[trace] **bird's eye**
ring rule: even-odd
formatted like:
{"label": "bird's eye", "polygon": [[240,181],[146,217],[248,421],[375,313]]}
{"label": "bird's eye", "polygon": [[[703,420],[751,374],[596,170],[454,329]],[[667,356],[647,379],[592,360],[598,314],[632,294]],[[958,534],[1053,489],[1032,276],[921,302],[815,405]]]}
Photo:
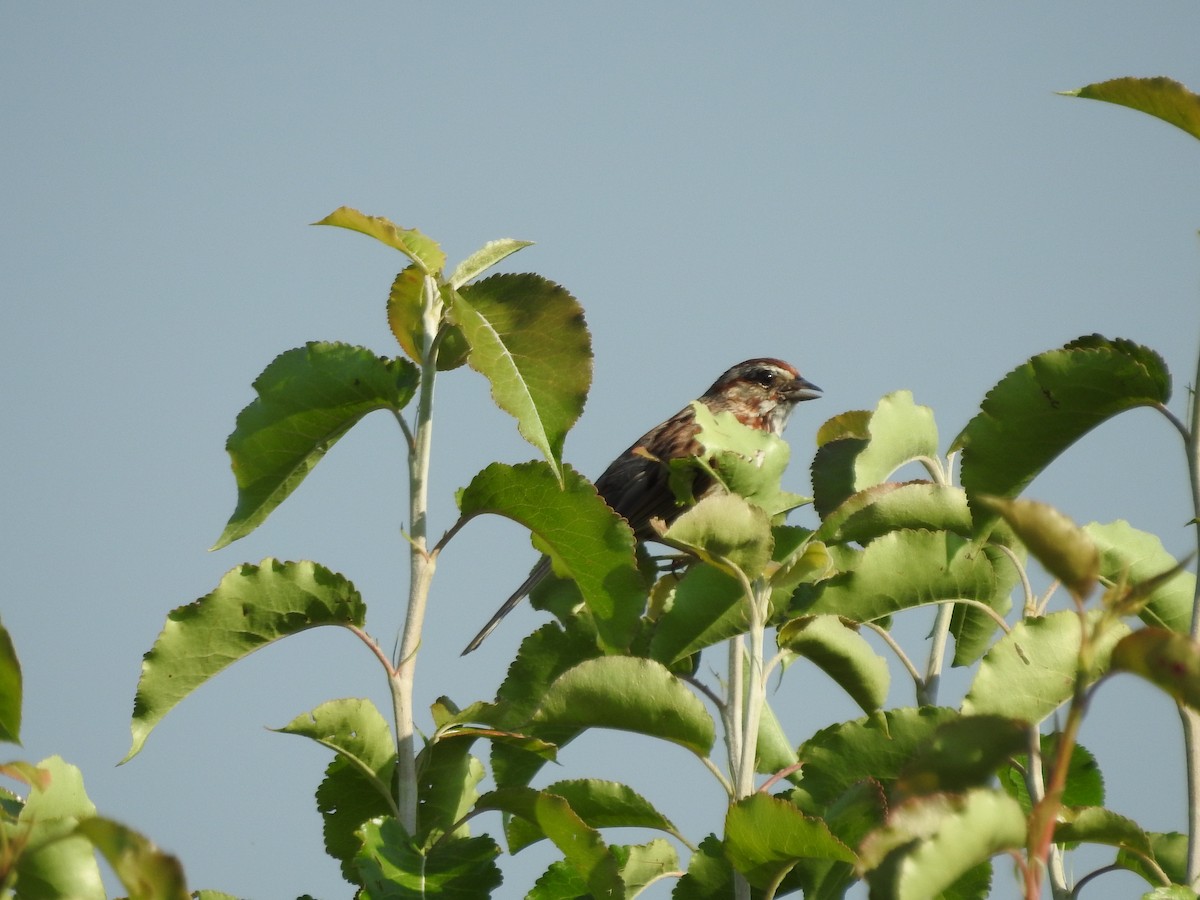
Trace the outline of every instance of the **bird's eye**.
{"label": "bird's eye", "polygon": [[776,373],[766,369],[757,369],[748,374],[748,379],[764,387],[770,387],[774,385],[777,379]]}

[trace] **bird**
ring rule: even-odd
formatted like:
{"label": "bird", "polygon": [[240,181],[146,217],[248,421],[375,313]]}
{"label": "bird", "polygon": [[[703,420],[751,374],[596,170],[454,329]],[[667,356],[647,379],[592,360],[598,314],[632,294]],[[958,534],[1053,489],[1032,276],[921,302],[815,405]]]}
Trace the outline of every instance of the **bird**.
{"label": "bird", "polygon": [[[657,518],[668,525],[684,511],[670,485],[668,460],[698,457],[703,451],[697,439],[698,428],[694,407],[690,404],[640,437],[608,466],[594,483],[600,497],[628,522],[639,543],[657,537],[650,523]],[[782,360],[764,357],[745,360],[728,369],[697,399],[713,413],[730,412],[744,425],[776,435],[781,434],[796,403],[820,397],[822,390],[802,377],[794,366]],[[505,616],[551,572],[550,557],[543,556],[530,574],[462,651],[464,656],[478,648]],[[696,501],[717,487],[711,478],[700,474],[692,486]]]}

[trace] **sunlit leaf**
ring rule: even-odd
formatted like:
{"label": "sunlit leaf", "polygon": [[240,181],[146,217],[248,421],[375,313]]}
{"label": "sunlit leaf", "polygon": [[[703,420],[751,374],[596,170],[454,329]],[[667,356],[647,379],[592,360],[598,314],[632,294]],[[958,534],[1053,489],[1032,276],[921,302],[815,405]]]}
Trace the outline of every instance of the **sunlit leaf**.
{"label": "sunlit leaf", "polygon": [[238,489],[238,505],[213,549],[219,549],[253,531],[293,492],[327,452],[349,429],[370,412],[382,409],[397,411],[406,407],[419,381],[416,368],[406,360],[388,360],[364,348],[337,343],[312,342],[279,355],[253,383],[258,397],[240,412],[227,446]]}
{"label": "sunlit leaf", "polygon": [[1072,91],[1061,92],[1065,95],[1104,101],[1128,107],[1159,118],[1183,130],[1194,137],[1200,139],[1200,97],[1188,90],[1184,85],[1164,77],[1143,78],[1125,77],[1089,85]]}
{"label": "sunlit leaf", "polygon": [[[495,724],[510,731],[528,733],[528,723],[550,685],[562,674],[583,660],[597,657],[601,652],[591,637],[577,630],[566,632],[551,622],[526,637],[497,692],[497,707],[503,717]],[[547,761],[545,754],[533,753],[512,742],[493,742],[491,756],[492,772],[498,787],[526,785]],[[580,730],[575,727],[538,728],[537,737],[560,746],[573,738]]]}
{"label": "sunlit leaf", "polygon": [[459,495],[460,510],[465,518],[489,512],[515,520],[533,532],[539,546],[551,556],[560,575],[568,575],[575,580],[594,618],[600,639],[611,650],[627,649],[644,604],[646,590],[634,558],[635,539],[627,523],[607,506],[590,483],[568,466],[563,468],[561,485],[553,470],[543,462],[532,462],[513,466],[495,463],[480,472]]}
{"label": "sunlit leaf", "polygon": [[726,818],[725,851],[734,866],[754,887],[765,888],[773,884],[802,859],[819,859],[854,863],[857,855],[833,835],[824,821],[818,818],[806,816],[792,804],[762,793],[756,793],[731,805]]}
{"label": "sunlit leaf", "polygon": [[615,862],[609,855],[607,846],[596,829],[587,824],[571,807],[566,799],[547,790],[538,791],[531,788],[512,787],[498,789],[481,796],[476,809],[501,811],[525,819],[532,829],[551,841],[562,852],[567,863],[585,880],[589,880],[601,869],[615,874]]}
{"label": "sunlit leaf", "polygon": [[456,289],[475,278],[508,256],[526,247],[531,246],[534,242],[512,239],[497,239],[489,242],[457,265],[447,280],[449,287]]}
{"label": "sunlit leaf", "polygon": [[778,435],[748,427],[727,411],[714,413],[698,400],[691,404],[699,429],[696,438],[702,449],[701,455],[705,465],[709,466],[728,490],[760,508],[771,518],[806,502],[805,498],[781,490],[781,479],[790,459],[790,446]]}
{"label": "sunlit leaf", "polygon": [[[659,617],[651,642],[650,655],[670,666],[705,648],[747,631],[749,620],[741,582],[731,575],[706,565],[692,565],[675,585],[673,605]],[[809,534],[807,530],[777,525],[773,530],[773,560],[781,566],[771,574],[770,614],[772,621],[781,616],[797,584],[824,577],[831,568],[829,555],[823,544],[809,543],[801,550]]]}
{"label": "sunlit leaf", "polygon": [[1134,821],[1098,806],[1067,808],[1060,809],[1054,833],[1054,842],[1083,842],[1110,845],[1132,853],[1153,857],[1153,852],[1148,834]]}
{"label": "sunlit leaf", "polygon": [[871,713],[882,707],[886,700],[890,684],[890,673],[886,662],[856,630],[844,623],[840,617],[833,615],[803,616],[791,621],[779,629],[777,639],[779,647],[809,659],[844,689],[865,712]]}
{"label": "sunlit leaf", "polygon": [[736,494],[715,493],[706,497],[679,516],[663,536],[672,546],[689,550],[700,558],[731,574],[739,570],[751,581],[760,575],[771,557],[773,542],[769,519],[766,512]]}
{"label": "sunlit leaf", "polygon": [[4,626],[0,624],[0,741],[19,743],[23,696],[21,668],[9,633]]}
{"label": "sunlit leaf", "polygon": [[925,900],[936,897],[963,875],[999,853],[1024,847],[1026,833],[1025,818],[1016,801],[994,790],[976,789],[963,794],[940,794],[912,799],[893,810],[886,825],[869,836],[860,849],[873,895],[893,897],[903,900]]}
{"label": "sunlit leaf", "polygon": [[88,839],[102,854],[128,892],[128,900],[187,900],[191,895],[186,886],[182,865],[177,858],[160,850],[149,839],[127,827],[106,818],[92,817],[81,821],[75,832]]}
{"label": "sunlit leaf", "polygon": [[972,599],[1003,607],[1008,597],[996,597],[997,580],[991,560],[966,539],[948,532],[920,531],[894,531],[873,540],[857,556],[851,570],[812,585],[802,584],[794,599],[794,612],[800,614],[835,614],[860,622],[871,621],[922,605],[957,599]]}
{"label": "sunlit leaf", "polygon": [[1173,698],[1195,710],[1200,710],[1200,645],[1189,636],[1164,629],[1146,627],[1125,636],[1113,647],[1111,664],[1114,671],[1126,671],[1139,675],[1157,686]]}
{"label": "sunlit leaf", "polygon": [[1097,548],[1085,531],[1077,526],[1064,514],[1049,505],[1035,501],[979,495],[974,499],[982,508],[1002,516],[1029,551],[1053,577],[1059,580],[1077,597],[1084,598],[1089,595],[1099,575],[1100,560]]}
{"label": "sunlit leaf", "polygon": [[903,529],[945,530],[965,535],[970,535],[972,524],[965,494],[960,488],[922,481],[901,483],[889,482],[873,486],[855,494],[826,516],[816,534],[817,539],[835,543],[857,542],[864,544],[888,532]]}
{"label": "sunlit leaf", "polygon": [[[679,833],[673,824],[632,788],[620,783],[595,779],[574,779],[555,782],[544,787],[543,792],[563,798],[583,823],[594,829],[609,827],[638,827],[659,830],[678,837]],[[510,853],[515,853],[527,846],[548,837],[534,818],[514,817],[507,823],[506,832]]]}
{"label": "sunlit leaf", "polygon": [[[953,448],[963,450],[961,481],[969,496],[988,494],[1010,498],[1020,493],[1046,466],[1075,441],[1116,414],[1132,408],[1155,405],[1169,400],[1171,389],[1170,376],[1161,358],[1151,350],[1123,339],[1110,340],[1094,335],[1079,338],[1059,349],[1037,355],[1006,375],[984,398],[980,411],[954,440]],[[975,512],[977,528],[995,520],[995,513]]]}
{"label": "sunlit leaf", "polygon": [[365,900],[406,900],[417,897],[436,897],[451,900],[487,900],[502,881],[502,875],[494,860],[501,850],[489,836],[447,840],[436,844],[426,854],[418,850],[395,819],[387,818],[366,823],[361,830],[362,849],[355,858]]}
{"label": "sunlit leaf", "polygon": [[[1176,564],[1175,558],[1168,553],[1157,536],[1134,528],[1127,522],[1120,520],[1106,524],[1091,523],[1083,527],[1100,551],[1100,575],[1112,583],[1128,582],[1134,584],[1146,581],[1172,569]],[[1189,632],[1196,576],[1191,572],[1181,571],[1174,577],[1155,585],[1139,615],[1146,624],[1163,627],[1182,633]]]}
{"label": "sunlit leaf", "polygon": [[[1163,833],[1147,832],[1146,836],[1152,851],[1152,859],[1166,876],[1177,885],[1187,882],[1188,851],[1188,835],[1180,833]],[[1123,849],[1117,852],[1116,865],[1138,874],[1150,884],[1156,885],[1161,883],[1161,879],[1157,872],[1152,872],[1140,855]]]}
{"label": "sunlit leaf", "polygon": [[78,823],[95,815],[96,810],[85,791],[80,770],[56,756],[38,762],[37,767],[48,774],[45,788],[29,792],[14,826],[9,831],[8,845],[21,850],[15,861],[15,883],[21,886],[19,896],[39,900],[70,897],[74,900],[104,900],[105,894],[99,867],[91,841],[76,831]]}
{"label": "sunlit leaf", "polygon": [[[786,734],[781,723],[769,703],[764,702],[761,710],[756,748],[755,771],[766,774],[773,774],[794,766],[798,759],[795,747]],[[800,777],[794,773],[789,777],[793,779]]]}
{"label": "sunlit leaf", "polygon": [[386,798],[390,798],[392,773],[395,765],[395,747],[389,726],[372,701],[365,699],[330,700],[307,713],[299,715],[289,723],[276,731],[310,738],[336,753],[366,776],[375,789]]}
{"label": "sunlit leaf", "polygon": [[704,705],[688,687],[660,664],[646,659],[612,656],[582,662],[559,677],[549,688],[532,720],[534,724],[573,728],[603,727],[635,732],[674,742],[701,756],[707,756],[715,738],[714,724]]}
{"label": "sunlit leaf", "polygon": [[469,752],[476,735],[451,733],[436,741],[427,741],[417,757],[418,818],[416,835],[423,847],[429,847],[450,832],[460,838],[470,836],[467,825],[456,825],[469,813],[479,796],[478,787],[485,775],[482,762]]}
{"label": "sunlit leaf", "polygon": [[646,843],[639,845],[612,845],[609,849],[618,864],[618,874],[628,897],[635,897],[648,885],[664,876],[679,871],[679,861],[676,852],[669,842],[662,838],[656,838]]}
{"label": "sunlit leaf", "polygon": [[321,625],[362,626],[366,607],[354,586],[341,576],[313,562],[283,562],[268,558],[259,565],[244,564],[227,573],[213,592],[192,603],[172,610],[152,649],[145,654],[134,703],[131,746],[125,761],[138,754],[151,730],[183,698],[226,667],[274,640]]}
{"label": "sunlit leaf", "polygon": [[315,224],[341,227],[367,235],[401,252],[429,274],[439,273],[445,265],[446,256],[437,243],[416,229],[400,228],[386,218],[369,216],[348,207],[340,207]]}
{"label": "sunlit leaf", "polygon": [[[389,327],[401,347],[414,363],[422,364],[426,337],[425,308],[427,303],[440,299],[442,295],[434,280],[423,273],[419,267],[412,265],[400,272],[394,280],[389,292],[387,307],[387,316]],[[443,333],[437,352],[436,367],[440,370],[451,370],[465,364],[469,347],[460,328],[443,321],[440,326]],[[427,283],[430,290],[439,292],[435,298],[426,297]]]}
{"label": "sunlit leaf", "polygon": [[859,489],[882,482],[898,469],[910,462],[939,456],[938,433],[931,408],[914,403],[912,392],[901,390],[882,397],[871,416],[869,428],[871,441],[856,460],[856,484]]}
{"label": "sunlit leaf", "polygon": [[911,392],[897,391],[882,398],[874,411],[845,413],[825,424],[818,435],[819,448],[812,467],[813,487],[817,512],[824,518],[851,496],[884,481],[900,467],[924,457],[938,457],[938,434],[930,408],[915,404]]}
{"label": "sunlit leaf", "polygon": [[[1035,723],[1039,723],[1073,695],[1083,623],[1075,611],[1062,611],[1038,618],[1027,618],[1020,622],[986,654],[962,705],[963,714],[974,715],[992,714]],[[1113,647],[1129,630],[1118,623],[1103,632],[1093,648],[1095,669],[1088,677],[1092,681],[1107,670]],[[1101,613],[1093,612],[1087,615],[1087,627],[1091,627]]]}
{"label": "sunlit leaf", "polygon": [[344,875],[351,878],[356,871],[354,860],[360,848],[360,840],[356,833],[367,820],[377,817],[397,814],[392,788],[395,765],[395,747],[388,724],[371,701],[363,699],[345,699],[325,702],[310,712],[304,713],[277,731],[310,738],[336,753],[316,791],[317,807],[322,816],[325,847],[328,854],[339,861]]}
{"label": "sunlit leaf", "polygon": [[579,302],[565,289],[535,274],[498,274],[449,292],[450,315],[471,348],[468,363],[489,380],[493,398],[499,407],[517,419],[519,432],[559,470],[565,436],[581,414],[591,382],[592,358],[590,338]]}

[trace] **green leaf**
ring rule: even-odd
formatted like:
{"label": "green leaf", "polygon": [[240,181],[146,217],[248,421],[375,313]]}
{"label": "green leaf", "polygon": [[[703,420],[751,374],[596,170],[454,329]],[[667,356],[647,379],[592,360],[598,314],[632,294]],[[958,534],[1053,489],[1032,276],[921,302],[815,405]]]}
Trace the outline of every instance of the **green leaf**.
{"label": "green leaf", "polygon": [[539,791],[531,788],[512,787],[495,790],[482,796],[475,808],[482,810],[497,810],[527,820],[535,830],[553,842],[563,854],[567,864],[589,882],[598,871],[607,869],[615,874],[615,865],[601,836],[578,815],[564,798],[547,791]]}
{"label": "green leaf", "polygon": [[565,860],[559,859],[551,863],[536,881],[533,887],[525,896],[525,900],[583,900],[590,897],[587,879],[573,868]]}
{"label": "green leaf", "polygon": [[715,493],[705,497],[679,516],[663,536],[664,541],[672,546],[692,552],[699,558],[732,575],[739,570],[751,581],[761,575],[771,557],[773,542],[769,518],[764,510],[735,494]]}
{"label": "green leaf", "polygon": [[496,405],[516,418],[520,433],[559,471],[565,436],[581,414],[591,381],[592,357],[590,338],[579,302],[563,287],[534,274],[499,274],[449,293],[450,316],[470,345],[469,365],[488,379]]}
{"label": "green leaf", "polygon": [[[663,831],[682,840],[681,836],[673,824],[632,788],[620,783],[595,779],[575,779],[556,782],[546,786],[543,792],[563,798],[580,820],[590,828],[619,827],[640,827]],[[547,837],[534,818],[514,817],[507,823],[506,834],[510,853],[516,853],[528,846]]]}
{"label": "green leaf", "polygon": [[875,539],[863,549],[849,571],[812,585],[801,585],[794,598],[794,612],[804,614],[835,614],[860,622],[874,621],[905,609],[956,599],[971,599],[1006,608],[1007,596],[997,596],[997,580],[991,559],[968,540],[948,532],[914,531],[894,531]]}
{"label": "green leaf", "polygon": [[916,405],[910,392],[899,391],[884,396],[873,412],[858,411],[842,414],[824,425],[818,435],[819,448],[812,467],[813,487],[817,511],[824,518],[854,494],[881,483],[899,468],[923,457],[937,458],[938,452],[938,435],[932,412],[928,407]]}
{"label": "green leaf", "polygon": [[[562,674],[582,660],[596,657],[601,653],[590,636],[578,630],[566,632],[551,622],[525,638],[497,693],[497,708],[502,714],[496,725],[511,731],[524,730],[550,685]],[[492,771],[497,785],[503,787],[527,784],[546,762],[546,755],[532,752],[508,742],[499,743],[493,742],[491,752]],[[536,737],[561,746],[578,734],[579,728],[540,728]]]}
{"label": "green leaf", "polygon": [[790,803],[759,792],[730,806],[726,819],[725,851],[734,867],[755,887],[767,888],[775,884],[801,859],[833,860],[853,863],[858,859],[853,851],[832,835],[826,823],[818,818],[806,816]]}
{"label": "green leaf", "polygon": [[1028,725],[1024,722],[989,715],[985,716],[966,716],[944,722],[904,767],[896,785],[896,797],[908,797],[945,792],[955,793],[990,784],[993,776],[1027,745]]}
{"label": "green leaf", "polygon": [[[741,583],[729,574],[707,565],[691,565],[675,585],[673,603],[659,617],[651,640],[650,655],[670,666],[705,648],[747,631],[748,619]],[[807,530],[777,525],[773,530],[773,559],[780,567],[770,575],[772,594],[770,603],[772,620],[786,607],[797,584],[824,577],[831,568],[828,552],[822,543],[806,543],[809,534]]]}
{"label": "green leaf", "polygon": [[401,252],[415,263],[427,274],[435,274],[441,271],[447,258],[437,243],[417,230],[400,228],[386,218],[369,216],[348,207],[340,207],[315,224],[341,227],[367,235]]}
{"label": "green leaf", "polygon": [[426,854],[418,850],[395,819],[388,818],[367,823],[361,831],[362,848],[356,861],[363,889],[361,893],[362,900],[410,900],[415,897],[436,897],[440,900],[487,900],[502,881],[502,876],[494,861],[501,850],[490,837],[484,836],[439,842]]}
{"label": "green leaf", "polygon": [[[1186,834],[1148,832],[1147,836],[1153,853],[1153,859],[1170,880],[1177,884],[1187,883],[1188,838]],[[1142,858],[1138,855],[1123,850],[1118,852],[1115,862],[1116,865],[1138,874],[1151,884],[1160,884],[1160,877],[1149,869]]]}
{"label": "green leaf", "polygon": [[886,700],[890,685],[890,673],[886,662],[857,631],[835,615],[803,616],[791,621],[779,629],[777,640],[780,648],[809,659],[834,680],[868,714],[880,709]]}
{"label": "green leaf", "polygon": [[[1100,806],[1105,802],[1104,779],[1094,755],[1080,744],[1074,744],[1061,801],[1064,807]],[[1027,754],[1014,754],[1012,763],[999,771],[999,781],[1002,788],[1021,804],[1023,811],[1028,815],[1033,808],[1025,776],[1029,763]],[[1058,735],[1045,733],[1040,740],[1043,769],[1049,770],[1058,745]]]}
{"label": "green leaf", "polygon": [[[1151,580],[1175,566],[1176,561],[1165,549],[1157,536],[1135,529],[1127,521],[1119,520],[1108,524],[1091,523],[1083,527],[1100,551],[1100,576],[1112,583],[1128,582],[1135,584]],[[1155,585],[1139,615],[1147,625],[1159,626],[1186,634],[1190,628],[1193,598],[1195,591],[1195,574],[1183,570],[1171,579]]]}
{"label": "green leaf", "polygon": [[532,720],[536,725],[569,728],[603,727],[635,732],[674,742],[703,757],[711,751],[715,735],[714,724],[703,704],[689,688],[660,664],[650,660],[630,657],[605,657],[583,662],[563,674],[549,688]]}
{"label": "green leaf", "polygon": [[1025,841],[1025,819],[1016,801],[994,790],[976,789],[963,794],[940,794],[912,799],[893,810],[887,825],[868,836],[860,849],[872,894],[907,900],[924,900],[938,896],[965,874],[998,853],[1023,848]]}
{"label": "green leaf", "polygon": [[665,839],[657,838],[640,845],[612,845],[610,851],[617,861],[619,877],[625,888],[625,897],[635,897],[646,887],[655,881],[679,870],[679,860],[674,848]]}
{"label": "green leaf", "polygon": [[328,854],[339,861],[346,877],[353,878],[357,870],[354,861],[361,845],[357,832],[367,820],[382,816],[398,814],[392,790],[395,767],[395,747],[388,724],[371,701],[363,699],[345,699],[326,702],[310,712],[303,713],[277,732],[308,737],[337,754],[326,769],[325,775],[316,792],[317,807],[322,816],[325,848]]}
{"label": "green leaf", "polygon": [[1086,598],[1094,587],[1099,575],[1100,560],[1098,550],[1088,535],[1064,514],[1047,504],[1025,499],[1010,499],[979,494],[974,500],[984,509],[1002,516],[1029,551],[1053,577],[1062,582],[1076,597]]}
{"label": "green leaf", "polygon": [[855,482],[859,489],[882,482],[905,464],[924,458],[937,458],[939,451],[937,430],[932,411],[929,407],[915,404],[911,392],[902,390],[888,394],[880,400],[871,416],[869,427],[870,443],[858,457],[855,466]]}
{"label": "green leaf", "polygon": [[451,288],[458,289],[484,272],[508,256],[526,247],[531,246],[534,242],[512,239],[500,239],[490,241],[457,265],[447,281]]}
{"label": "green leaf", "polygon": [[[1038,724],[1073,695],[1079,652],[1082,623],[1075,611],[1062,611],[1043,617],[1028,618],[1020,622],[986,654],[962,705],[963,713],[969,715],[991,714]],[[1100,634],[1094,642],[1094,669],[1089,678],[1093,681],[1107,668],[1112,648],[1129,629],[1119,623],[1115,623]],[[1087,615],[1087,627],[1092,628],[1100,613],[1093,611]]]}
{"label": "green leaf", "polygon": [[1071,91],[1062,92],[1064,95],[1099,100],[1131,108],[1161,119],[1179,128],[1194,137],[1200,139],[1200,97],[1188,90],[1184,85],[1164,77],[1144,78],[1124,77],[1090,85]]}
{"label": "green leaf", "polygon": [[19,736],[21,720],[23,691],[21,669],[10,634],[4,626],[0,624],[0,741],[20,744]]}
{"label": "green leaf", "polygon": [[83,819],[77,827],[76,833],[86,838],[101,852],[129,894],[129,900],[187,900],[191,895],[186,886],[182,864],[177,858],[160,850],[146,837],[114,821],[98,817]]}
{"label": "green leaf", "polygon": [[23,848],[15,864],[16,882],[20,891],[19,897],[31,900],[57,900],[68,897],[74,900],[103,900],[105,893],[91,841],[76,832],[78,822],[95,816],[95,808],[85,792],[80,770],[55,755],[37,763],[37,767],[47,773],[46,786],[41,789],[31,790],[14,825],[5,826],[5,845]]}
{"label": "green leaf", "polygon": [[[482,763],[468,752],[477,735],[467,731],[450,733],[427,743],[417,757],[418,795],[418,837],[424,846],[430,846],[452,830],[470,811],[479,795],[477,788],[485,774]],[[452,832],[461,839],[470,835],[464,824]]]}
{"label": "green leaf", "polygon": [[149,733],[170,710],[196,688],[234,662],[274,640],[321,625],[362,626],[366,607],[350,581],[313,562],[282,562],[267,557],[260,565],[243,564],[227,573],[213,592],[171,612],[152,649],[144,657],[133,710],[131,747],[123,762],[139,753]]}
{"label": "green leaf", "polygon": [[392,796],[391,785],[395,764],[395,745],[387,723],[372,701],[365,699],[344,699],[325,702],[310,712],[301,714],[281,728],[272,730],[282,733],[307,737],[335,752],[362,774],[379,794],[390,801]]}
{"label": "green leaf", "polygon": [[680,878],[671,894],[673,900],[729,900],[733,895],[733,870],[724,852],[724,845],[716,836],[709,834],[701,843],[697,851],[692,854],[685,874]]}
{"label": "green leaf", "polygon": [[950,709],[934,707],[889,710],[850,722],[841,723],[820,731],[799,747],[799,756],[804,765],[802,782],[795,796],[807,798],[805,809],[824,810],[855,784],[871,779],[887,787],[899,777],[911,760],[927,743],[942,724],[957,718],[957,713]]}
{"label": "green leaf", "polygon": [[1123,637],[1112,650],[1111,666],[1113,671],[1126,671],[1140,676],[1160,688],[1174,699],[1196,710],[1200,710],[1200,645],[1188,636],[1164,629],[1146,627]]}
{"label": "green leaf", "polygon": [[1200,895],[1184,885],[1175,884],[1167,886],[1160,886],[1142,895],[1141,900],[1196,900]]}
{"label": "green leaf", "polygon": [[[878,782],[868,779],[854,784],[841,794],[822,815],[834,836],[847,846],[857,848],[866,835],[884,823],[887,801]],[[839,861],[806,859],[799,862],[785,882],[785,886],[799,885],[803,889],[805,900],[842,900],[850,886],[858,880],[854,865]]]}
{"label": "green leaf", "polygon": [[1084,842],[1113,846],[1130,853],[1153,858],[1153,851],[1148,834],[1134,821],[1098,806],[1072,808],[1066,807],[1060,810],[1054,833],[1055,843]]}
{"label": "green leaf", "polygon": [[715,473],[726,489],[765,511],[768,516],[774,517],[803,503],[806,499],[781,490],[781,479],[790,459],[790,447],[780,436],[746,426],[728,411],[714,413],[699,401],[693,401],[692,406],[698,428],[696,439],[702,449],[698,459],[672,461],[673,466],[700,465]]}
{"label": "green leaf", "polygon": [[612,511],[589,482],[569,467],[563,467],[561,488],[553,470],[546,463],[532,462],[513,466],[495,463],[480,472],[459,495],[460,510],[465,518],[489,512],[515,520],[533,532],[540,548],[550,555],[559,574],[574,578],[594,618],[600,639],[609,650],[626,649],[638,624],[646,593],[634,556],[635,539],[626,521]]}
{"label": "green leaf", "polygon": [[660,617],[651,640],[650,655],[667,665],[672,665],[700,650],[745,632],[748,626],[743,587],[732,575],[707,565],[694,565],[689,567],[676,584],[672,604]]}
{"label": "green leaf", "polygon": [[[397,275],[390,289],[387,306],[388,325],[403,350],[418,365],[422,364],[426,338],[425,329],[425,306],[431,299],[426,296],[427,277],[418,266],[413,265],[406,268]],[[451,370],[465,364],[469,348],[461,329],[443,321],[440,327],[443,333],[437,352],[436,365],[438,370]],[[441,301],[441,290],[439,294],[435,300]]]}
{"label": "green leaf", "polygon": [[[774,774],[793,766],[799,761],[794,744],[790,741],[772,707],[764,700],[760,716],[756,748],[755,771],[766,774]],[[797,774],[793,773],[787,777],[794,780],[798,778]]]}
{"label": "green leaf", "polygon": [[905,529],[944,530],[970,536],[972,524],[965,494],[960,488],[920,481],[901,483],[888,482],[870,487],[851,496],[825,517],[815,535],[816,539],[832,543],[867,543],[889,532]]}
{"label": "green leaf", "polygon": [[[954,441],[953,449],[963,449],[961,481],[969,496],[988,494],[1007,497],[1017,496],[1046,466],[1075,441],[1116,414],[1132,408],[1166,403],[1171,393],[1170,376],[1161,358],[1152,351],[1124,339],[1110,340],[1094,335],[1077,339],[1061,348],[1035,356],[1006,375],[986,396],[980,410]],[[995,515],[976,512],[976,526],[980,528],[995,520]]]}
{"label": "green leaf", "polygon": [[312,342],[279,355],[253,383],[259,397],[242,410],[226,445],[238,487],[238,505],[213,549],[221,548],[253,531],[289,496],[330,449],[352,426],[369,413],[379,409],[400,410],[410,401],[418,381],[418,371],[409,361],[384,359],[366,349],[338,343]]}

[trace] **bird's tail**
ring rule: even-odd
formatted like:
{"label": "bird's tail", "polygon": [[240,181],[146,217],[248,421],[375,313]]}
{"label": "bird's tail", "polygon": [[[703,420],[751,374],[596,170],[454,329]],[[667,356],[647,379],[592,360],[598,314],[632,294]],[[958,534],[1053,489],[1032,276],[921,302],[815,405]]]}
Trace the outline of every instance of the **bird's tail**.
{"label": "bird's tail", "polygon": [[501,606],[480,631],[469,643],[462,652],[463,656],[477,649],[499,624],[504,617],[522,601],[538,583],[550,573],[551,565],[549,557],[544,556],[533,569],[527,578]]}

